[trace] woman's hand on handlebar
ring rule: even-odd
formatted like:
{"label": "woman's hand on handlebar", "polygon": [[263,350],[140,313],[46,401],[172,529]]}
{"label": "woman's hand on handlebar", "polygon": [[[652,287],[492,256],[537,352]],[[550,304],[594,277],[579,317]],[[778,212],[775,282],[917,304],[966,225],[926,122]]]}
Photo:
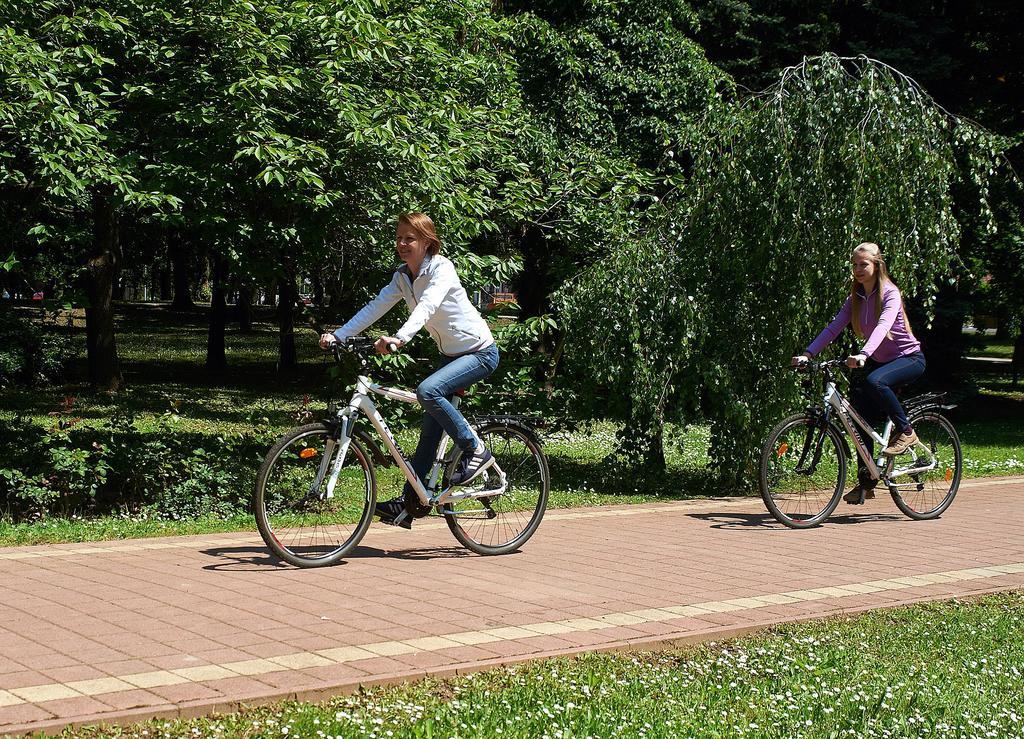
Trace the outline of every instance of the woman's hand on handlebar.
{"label": "woman's hand on handlebar", "polygon": [[325,333],[320,336],[319,344],[320,348],[325,350],[330,348],[334,344],[338,342],[337,337],[332,333]]}
{"label": "woman's hand on handlebar", "polygon": [[846,366],[852,369],[863,367],[867,359],[867,356],[863,354],[857,354],[846,357]]}
{"label": "woman's hand on handlebar", "polygon": [[382,336],[375,342],[374,347],[378,354],[386,355],[390,354],[403,346],[404,342],[396,337],[386,336]]}
{"label": "woman's hand on handlebar", "polygon": [[791,367],[799,367],[805,364],[809,361],[810,357],[805,353],[791,358]]}

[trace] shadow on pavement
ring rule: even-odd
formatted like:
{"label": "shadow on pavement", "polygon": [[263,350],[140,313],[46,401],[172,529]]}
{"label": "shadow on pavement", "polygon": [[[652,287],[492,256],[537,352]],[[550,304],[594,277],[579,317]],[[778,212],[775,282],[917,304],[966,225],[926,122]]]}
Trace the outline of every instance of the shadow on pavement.
{"label": "shadow on pavement", "polygon": [[769,513],[724,512],[720,513],[685,514],[689,517],[711,522],[711,528],[720,529],[749,528],[764,528],[769,529],[782,528]]}
{"label": "shadow on pavement", "polygon": [[215,547],[201,550],[201,553],[211,557],[219,558],[226,561],[204,566],[203,570],[220,571],[252,571],[286,569],[297,569],[273,555],[267,547],[251,546]]}
{"label": "shadow on pavement", "polygon": [[386,550],[360,545],[345,559],[372,558],[386,558],[408,560],[456,559],[475,555],[458,545],[441,547],[424,547]]}
{"label": "shadow on pavement", "polygon": [[[214,571],[244,571],[277,570],[282,568],[299,569],[279,559],[263,546],[247,546],[214,547],[201,550],[202,554],[227,561],[204,566],[203,569]],[[376,558],[414,560],[454,559],[472,556],[472,553],[458,546],[440,547],[420,547],[383,550],[375,547],[359,546],[345,558],[331,566],[340,566],[353,559],[369,559]]]}
{"label": "shadow on pavement", "polygon": [[848,513],[831,516],[826,523],[837,524],[854,524],[883,521],[898,521],[902,520],[909,521],[910,519],[898,514],[884,513],[864,514]]}
{"label": "shadow on pavement", "polygon": [[[783,530],[787,528],[776,521],[772,515],[766,512],[762,513],[723,512],[721,513],[685,514],[689,517],[711,522],[711,528],[724,530],[757,528],[767,530]],[[859,524],[882,521],[891,521],[902,520],[903,516],[891,514],[842,514],[830,516],[822,525],[836,524],[840,525]]]}

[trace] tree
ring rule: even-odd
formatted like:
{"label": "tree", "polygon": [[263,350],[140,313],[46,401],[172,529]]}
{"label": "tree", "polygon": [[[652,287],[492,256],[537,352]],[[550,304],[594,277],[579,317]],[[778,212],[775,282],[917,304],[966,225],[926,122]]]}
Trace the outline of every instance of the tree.
{"label": "tree", "polygon": [[[585,418],[612,418],[628,423],[619,443],[631,453],[619,459],[650,468],[663,467],[662,428],[673,392],[666,385],[673,372],[663,367],[651,371],[652,343],[680,334],[662,321],[652,325],[639,320],[663,310],[684,308],[654,289],[673,278],[646,257],[660,249],[647,234],[652,214],[661,212],[660,200],[684,183],[707,125],[723,108],[719,88],[728,86],[728,79],[707,60],[692,38],[696,21],[689,4],[675,0],[639,2],[504,2],[501,11],[517,21],[519,70],[526,101],[540,131],[529,152],[538,179],[540,209],[515,230],[525,269],[518,289],[526,317],[554,311],[562,324],[564,345],[555,337],[546,348],[551,358],[546,374],[534,380],[547,383],[557,362],[557,389],[566,415]],[[609,391],[609,378],[636,378]],[[630,321],[613,320],[613,313],[623,305]]]}
{"label": "tree", "polygon": [[[755,3],[744,0],[694,0],[702,24],[698,35],[710,58],[732,73],[740,84],[761,90],[784,66],[797,64],[802,57],[830,50],[842,55],[864,54],[895,67],[924,87],[939,105],[957,115],[976,120],[994,132],[1019,140],[1024,126],[1024,77],[1019,70],[1019,30],[1024,22],[1024,5],[1006,0],[984,0],[968,3],[940,0],[887,0],[808,3],[803,0],[777,0]],[[985,282],[989,275],[1006,274],[1004,266],[1023,260],[1014,241],[997,234],[1021,232],[1022,224],[1010,208],[996,207],[998,229],[991,233],[989,219],[976,219],[972,213],[979,193],[969,184],[961,197],[966,207],[953,209],[963,231],[961,259],[954,282],[938,286],[944,295],[937,315],[923,335],[929,358],[929,377],[948,382],[958,375],[963,348],[962,321],[984,301],[996,307],[1006,323],[1024,306],[1007,281]],[[995,185],[993,204],[1020,199],[1020,184]],[[1021,146],[1006,146],[1006,155],[1018,171],[1024,163]]]}
{"label": "tree", "polygon": [[[175,200],[145,180],[129,132],[122,127],[121,111],[112,102],[131,81],[121,76],[112,58],[138,42],[127,20],[105,10],[88,7],[71,8],[52,0],[29,5],[5,5],[0,16],[0,81],[3,85],[0,127],[8,141],[0,181],[8,188],[30,193],[26,217],[37,222],[28,232],[57,247],[68,271],[75,272],[76,262],[88,300],[87,323],[90,380],[97,389],[116,391],[121,383],[111,309],[112,284],[119,260],[118,213],[123,208],[172,206]],[[47,228],[54,214],[72,221],[91,223],[91,238],[85,237],[85,230]],[[158,54],[149,59],[158,64]]]}
{"label": "tree", "polygon": [[549,308],[546,297],[590,260],[601,258],[608,241],[632,241],[636,234],[611,230],[630,221],[622,216],[651,194],[660,196],[679,184],[688,167],[688,150],[697,144],[705,118],[714,116],[721,101],[717,89],[728,81],[705,57],[703,51],[694,41],[695,17],[689,4],[678,0],[616,1],[581,3],[550,0],[502,2],[502,11],[516,21],[519,74],[527,106],[539,130],[528,151],[537,182],[531,186],[541,206],[526,222],[508,230],[517,233],[526,269],[521,284],[527,315],[543,313]]}
{"label": "tree", "polygon": [[692,178],[668,202],[655,237],[645,242],[638,260],[612,254],[613,275],[602,275],[605,265],[595,265],[584,285],[589,306],[615,305],[613,309],[580,310],[568,331],[567,355],[606,357],[606,347],[632,342],[636,367],[615,360],[589,363],[590,375],[615,401],[631,404],[632,432],[641,440],[656,437],[663,416],[694,420],[702,415],[712,423],[711,460],[724,482],[738,486],[751,482],[762,433],[797,399],[797,386],[784,371],[790,356],[803,348],[840,306],[847,286],[849,250],[862,239],[885,243],[888,263],[906,294],[919,296],[925,310],[933,311],[936,279],[949,273],[960,233],[953,209],[953,190],[963,176],[984,183],[997,153],[998,140],[944,113],[914,82],[886,66],[865,59],[845,60],[827,55],[784,71],[778,84],[764,95],[743,99],[695,155]]}

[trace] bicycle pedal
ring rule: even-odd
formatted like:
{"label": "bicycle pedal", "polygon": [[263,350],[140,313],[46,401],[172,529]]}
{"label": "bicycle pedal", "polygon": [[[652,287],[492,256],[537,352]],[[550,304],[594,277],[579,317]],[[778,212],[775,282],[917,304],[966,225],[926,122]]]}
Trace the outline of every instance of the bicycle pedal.
{"label": "bicycle pedal", "polygon": [[396,518],[389,520],[381,518],[381,523],[406,529],[411,531],[413,518],[404,512]]}

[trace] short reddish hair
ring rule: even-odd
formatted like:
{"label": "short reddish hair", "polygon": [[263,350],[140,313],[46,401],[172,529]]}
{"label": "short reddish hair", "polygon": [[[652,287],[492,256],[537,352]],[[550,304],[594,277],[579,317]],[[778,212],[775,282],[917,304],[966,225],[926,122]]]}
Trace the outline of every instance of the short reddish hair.
{"label": "short reddish hair", "polygon": [[438,236],[433,222],[431,218],[425,214],[420,212],[408,212],[399,216],[398,223],[407,225],[415,231],[420,238],[427,242],[427,252],[432,255],[437,255],[441,249],[441,242]]}

